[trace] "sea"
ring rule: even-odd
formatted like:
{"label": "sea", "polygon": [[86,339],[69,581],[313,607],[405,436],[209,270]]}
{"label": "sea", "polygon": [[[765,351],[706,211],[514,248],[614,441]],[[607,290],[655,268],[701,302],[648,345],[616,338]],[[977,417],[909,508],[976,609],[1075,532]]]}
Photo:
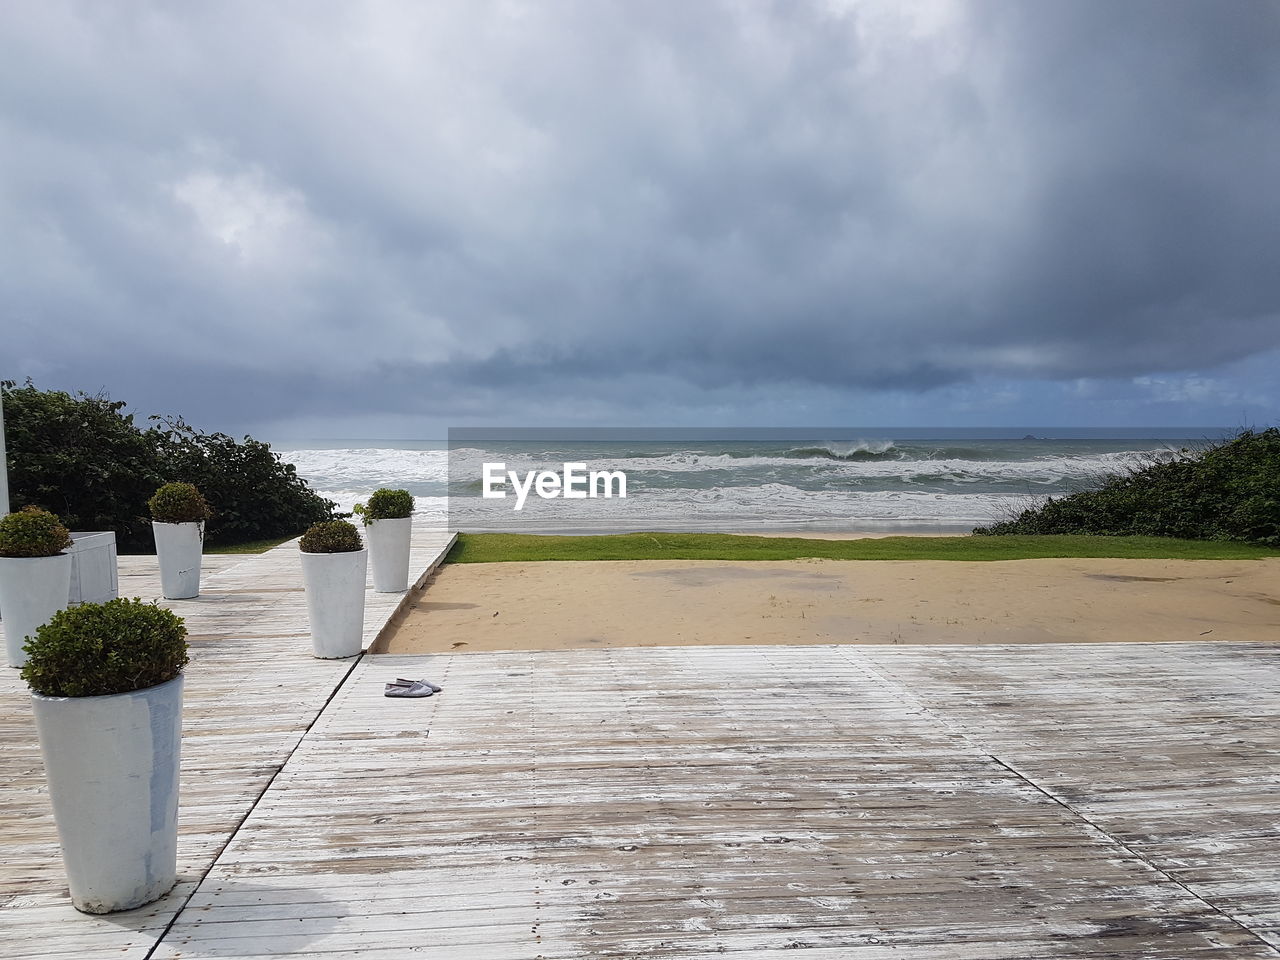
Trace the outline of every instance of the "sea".
{"label": "sea", "polygon": [[[1107,477],[1192,453],[1226,437],[1231,431],[1213,428],[1026,428],[846,428],[619,430],[484,429],[451,431],[448,440],[336,440],[275,443],[272,448],[318,491],[346,512],[379,487],[403,488],[415,495],[417,518],[449,529],[550,533],[669,531],[859,533],[960,533],[1010,517],[1047,499],[1089,488]],[[565,463],[582,463],[591,471],[623,471],[627,479],[627,498],[543,499],[532,493],[518,511],[514,489],[506,499],[482,497],[484,464],[502,464],[502,471],[561,470]]]}

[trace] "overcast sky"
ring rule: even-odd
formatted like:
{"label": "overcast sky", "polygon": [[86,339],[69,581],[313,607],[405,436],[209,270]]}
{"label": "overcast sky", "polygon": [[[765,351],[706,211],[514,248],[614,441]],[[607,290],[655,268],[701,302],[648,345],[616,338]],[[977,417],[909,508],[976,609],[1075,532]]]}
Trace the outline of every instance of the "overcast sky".
{"label": "overcast sky", "polygon": [[803,425],[1232,425],[1280,420],[1280,5],[1273,0],[964,2],[703,0],[380,3],[74,3],[12,0],[0,8],[0,378],[33,377],[39,386],[106,391],[142,412],[176,412],[209,429],[260,431],[269,437],[436,436],[448,425],[555,423]]}

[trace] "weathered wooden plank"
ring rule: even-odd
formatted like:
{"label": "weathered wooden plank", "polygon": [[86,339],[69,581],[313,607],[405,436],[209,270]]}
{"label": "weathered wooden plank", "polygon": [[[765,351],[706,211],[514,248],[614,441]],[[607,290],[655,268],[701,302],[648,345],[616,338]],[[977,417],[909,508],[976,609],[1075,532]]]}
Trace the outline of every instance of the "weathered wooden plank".
{"label": "weathered wooden plank", "polygon": [[[296,544],[286,544],[258,557],[206,557],[200,599],[165,602],[187,620],[193,654],[186,681],[179,857],[180,885],[166,898],[141,910],[99,919],[78,914],[70,907],[26,689],[14,669],[0,671],[0,957],[64,956],[145,956],[185,900],[351,668],[351,661],[325,662],[311,658]],[[121,557],[120,595],[159,597],[155,557]],[[413,557],[416,569],[424,571],[439,559],[449,542],[443,532],[415,529]],[[372,642],[401,601],[401,595],[383,595],[367,593],[365,637]]]}
{"label": "weathered wooden plank", "polygon": [[[471,957],[706,956],[924,958],[1274,957],[1280,884],[1275,830],[1280,662],[1275,647],[1168,645],[1012,648],[677,648],[365,660],[305,737],[309,700],[271,675],[278,647],[306,643],[279,591],[246,583],[226,592],[265,611],[255,630],[209,645],[208,663],[243,675],[234,697],[211,694],[197,706],[204,756],[183,769],[197,779],[189,855],[213,857],[226,833],[216,775],[250,780],[270,776],[274,741],[295,736],[293,756],[180,915],[156,956]],[[398,674],[428,675],[446,685],[446,693],[423,701],[388,701],[381,681]],[[46,904],[24,901],[0,918],[18,920],[9,956],[34,947],[33,926],[51,915]],[[73,945],[131,944],[155,929],[154,915],[115,938],[52,937],[47,955],[74,955]],[[25,857],[42,847],[4,826],[0,843]],[[21,814],[32,790],[20,786],[0,796],[0,810]],[[28,743],[13,750],[13,769],[39,770]],[[262,717],[276,700],[293,706]]]}
{"label": "weathered wooden plank", "polygon": [[[1214,904],[1243,923],[1257,923],[1253,905],[1272,902],[1277,895],[1276,872],[1265,865],[1280,863],[1280,835],[1275,814],[1280,796],[1280,739],[1274,735],[1280,716],[1280,648],[1274,645],[1238,645],[1217,652],[1195,644],[1182,651],[1145,646],[1090,648],[1071,658],[1026,647],[1010,662],[993,662],[990,652],[966,648],[943,667],[900,650],[868,650],[866,658],[882,676],[958,726],[973,744],[993,754],[1175,879],[1213,899]],[[1254,878],[1231,893],[1205,884],[1228,877],[1238,880]]]}
{"label": "weathered wooden plank", "polygon": [[[1265,752],[1279,748],[1272,688],[1280,662],[1253,649],[1197,651],[1182,665],[1172,645],[1108,651],[1093,646],[1081,661],[1076,648],[973,650],[910,648],[910,661],[870,648],[685,648],[365,659],[307,736],[160,946],[157,956],[445,956],[640,957],[774,956],[962,958],[1276,957],[1268,943],[1280,886],[1269,864],[1246,862],[1250,842],[1271,843],[1263,805],[1275,803],[1275,779],[1262,763],[1236,767],[1222,759],[1215,735],[1226,725]],[[427,674],[447,686],[444,695],[399,703],[380,697],[383,678]],[[1092,686],[1087,663],[1101,676],[1140,678],[1118,710],[1108,680]],[[1120,840],[1104,821],[1110,810],[1119,823],[1143,822],[1148,833]],[[1231,885],[1189,882],[1194,870],[1229,871]],[[1177,788],[1183,764],[1202,775],[1190,795]],[[1165,676],[1195,671],[1174,684],[1143,681],[1143,667]],[[1218,820],[1211,833],[1197,833],[1213,810]],[[1054,792],[1073,788],[1083,808]],[[1215,897],[1237,908],[1224,916]]]}

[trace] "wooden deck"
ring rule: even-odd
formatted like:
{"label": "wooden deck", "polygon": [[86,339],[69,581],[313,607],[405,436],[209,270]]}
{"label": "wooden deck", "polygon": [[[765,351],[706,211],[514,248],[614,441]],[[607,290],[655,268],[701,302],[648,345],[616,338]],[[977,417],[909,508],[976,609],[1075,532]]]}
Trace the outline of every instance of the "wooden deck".
{"label": "wooden deck", "polygon": [[[130,913],[88,918],[69,907],[25,691],[14,670],[0,672],[0,957],[240,958],[287,955],[319,960],[653,958],[765,960],[995,960],[1280,958],[1280,645],[1178,644],[945,647],[697,647],[318,660],[310,658],[297,562],[290,545],[256,558],[211,558],[201,599],[171,603],[189,619],[193,648],[186,700],[179,888],[159,903]],[[430,676],[447,689],[429,700],[386,700],[381,684],[395,676]],[[155,595],[154,561],[133,557],[122,562],[122,594]],[[400,597],[371,595],[366,633],[371,642]],[[425,570],[446,542],[423,531],[415,538],[416,568]]]}
{"label": "wooden deck", "polygon": [[[759,960],[1012,960],[1016,958],[1275,958],[1280,951],[1280,645],[1182,644],[995,647],[708,647],[364,658],[302,741],[158,946],[155,958],[295,956],[341,960],[634,957]],[[424,673],[446,685],[444,694],[414,702],[382,698],[385,678]]]}
{"label": "wooden deck", "polygon": [[[136,911],[99,918],[77,914],[70,906],[26,687],[15,669],[0,669],[0,957],[145,957],[357,661],[320,661],[311,657],[296,542],[256,556],[207,556],[199,599],[165,603],[187,619],[193,660],[186,673],[178,888],[160,902]],[[155,557],[121,557],[120,595],[153,598],[160,596]],[[449,539],[442,531],[414,530],[413,569],[424,573],[443,556]],[[404,596],[368,593],[365,628],[367,643],[372,643]]]}

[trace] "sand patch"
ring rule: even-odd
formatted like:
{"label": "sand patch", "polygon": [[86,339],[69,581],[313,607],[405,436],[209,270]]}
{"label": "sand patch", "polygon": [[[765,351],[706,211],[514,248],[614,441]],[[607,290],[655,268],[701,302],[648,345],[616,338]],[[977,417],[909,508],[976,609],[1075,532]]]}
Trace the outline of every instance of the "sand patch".
{"label": "sand patch", "polygon": [[687,561],[619,561],[467,564],[444,566],[389,639],[386,652],[407,653],[682,645],[687,644],[1151,642],[1280,640],[1280,559],[1237,561],[1045,559],[991,562],[805,560],[753,562]]}

